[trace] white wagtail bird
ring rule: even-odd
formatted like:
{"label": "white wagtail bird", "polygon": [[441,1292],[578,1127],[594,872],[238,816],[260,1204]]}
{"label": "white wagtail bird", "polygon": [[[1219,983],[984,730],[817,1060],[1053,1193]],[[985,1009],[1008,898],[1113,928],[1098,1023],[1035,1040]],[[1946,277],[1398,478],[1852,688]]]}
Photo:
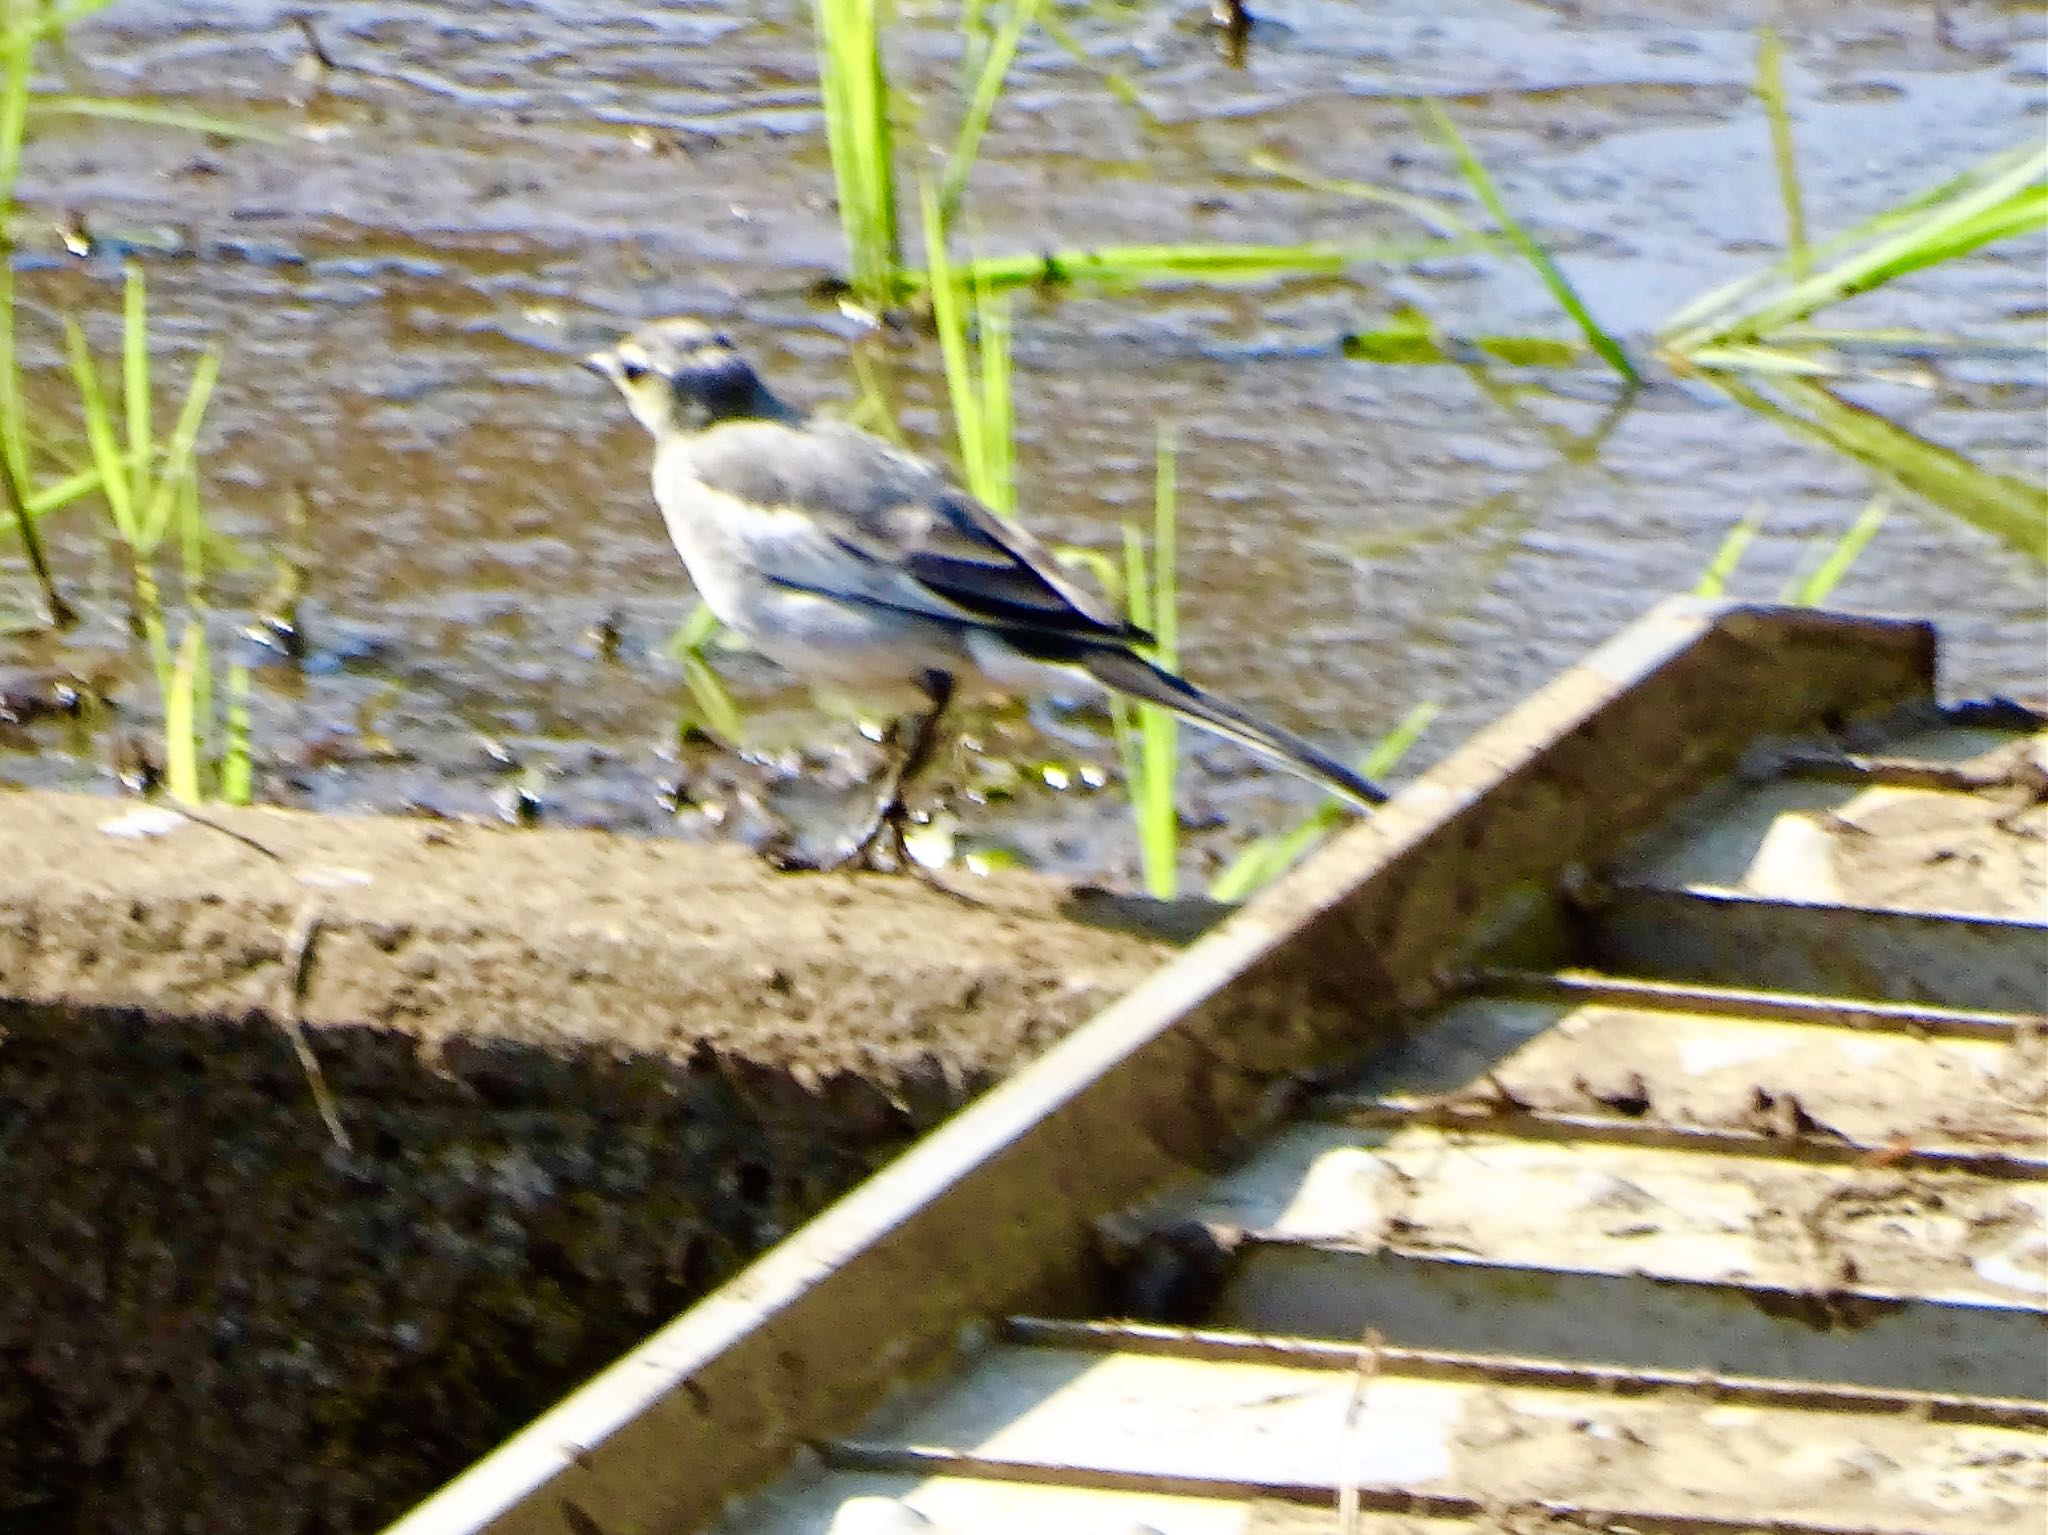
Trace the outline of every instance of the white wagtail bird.
{"label": "white wagtail bird", "polygon": [[941,469],[847,423],[801,415],[773,395],[725,336],[690,318],[655,321],[584,361],[615,384],[654,441],[653,489],[667,529],[703,601],[744,642],[822,692],[914,718],[884,778],[873,819],[840,863],[866,861],[886,833],[899,868],[914,868],[904,851],[904,788],[930,761],[943,715],[962,681],[980,678],[1005,691],[1033,691],[1074,675],[1141,701],[1158,704],[1366,808],[1385,801],[1385,791],[1302,740],[1158,667],[1137,652],[1152,639],[1074,583],[1043,544],[951,483]]}

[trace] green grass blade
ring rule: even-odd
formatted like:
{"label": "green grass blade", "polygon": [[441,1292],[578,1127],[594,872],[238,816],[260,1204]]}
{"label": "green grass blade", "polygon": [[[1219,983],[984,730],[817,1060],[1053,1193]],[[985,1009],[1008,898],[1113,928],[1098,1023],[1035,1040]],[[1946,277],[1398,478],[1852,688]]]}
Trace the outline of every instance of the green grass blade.
{"label": "green grass blade", "polygon": [[[1152,624],[1151,579],[1142,536],[1137,527],[1126,521],[1121,527],[1122,563],[1113,581],[1104,581],[1105,587],[1118,590],[1126,618],[1138,628],[1149,630]],[[1141,860],[1145,857],[1144,835],[1147,821],[1141,804],[1149,782],[1141,750],[1135,704],[1119,696],[1112,696],[1112,713],[1127,787],[1140,840]]]}
{"label": "green grass blade", "polygon": [[151,103],[90,96],[32,93],[29,108],[39,116],[48,114],[129,122],[145,126],[178,129],[222,138],[277,144],[291,143],[290,136],[276,130],[220,116]]}
{"label": "green grass blade", "polygon": [[247,664],[236,662],[230,669],[228,681],[228,702],[225,718],[223,753],[220,771],[220,798],[229,805],[248,805],[253,798],[253,762],[251,748],[251,719],[250,715],[251,673]]}
{"label": "green grass blade", "polygon": [[200,615],[195,614],[188,622],[190,627],[198,628],[200,636],[191,687],[192,698],[194,751],[202,796],[208,791],[212,774],[208,751],[214,727],[213,677],[211,660]]}
{"label": "green grass blade", "polygon": [[[1208,893],[1218,902],[1240,902],[1289,870],[1326,837],[1354,817],[1344,801],[1331,796],[1292,829],[1252,843],[1214,879]],[[1368,778],[1381,778],[1400,763],[1441,712],[1436,703],[1426,703],[1416,706],[1357,762],[1358,770]]]}
{"label": "green grass blade", "polygon": [[1706,346],[1753,340],[1800,322],[1819,310],[1916,271],[1962,256],[1983,245],[2048,228],[2048,150],[2027,144],[1998,155],[1892,209],[1885,210],[1809,251],[1810,263],[1830,256],[1829,264],[1802,277],[1785,261],[1712,291],[1672,315],[1659,332],[1663,346],[1676,353],[1691,354]]}
{"label": "green grass blade", "polygon": [[708,605],[700,600],[671,637],[666,648],[671,658],[681,663],[692,653],[702,653],[720,632],[721,624]]}
{"label": "green grass blade", "polygon": [[[978,368],[967,306],[968,290],[958,277],[950,257],[935,195],[929,185],[920,185],[920,205],[934,323],[938,336],[964,476],[969,490],[992,509],[1008,513],[1013,501],[1001,471],[1008,447],[991,441],[997,424],[990,416],[991,391],[985,374],[992,364],[1008,369],[1007,331],[992,353],[984,336]],[[1003,429],[1007,430],[1008,377],[994,385],[993,399],[1004,411]],[[989,292],[985,283],[974,291]]]}
{"label": "green grass blade", "polygon": [[1576,344],[1552,338],[1508,335],[1483,335],[1469,338],[1469,345],[1493,360],[1509,366],[1561,368],[1577,366],[1583,359],[1584,349]]}
{"label": "green grass blade", "polygon": [[1720,597],[1725,593],[1728,580],[1746,553],[1765,517],[1765,509],[1760,505],[1751,509],[1731,528],[1693,589],[1693,595],[1708,598]]}
{"label": "green grass blade", "polygon": [[218,350],[210,348],[199,357],[165,453],[165,459],[150,502],[140,522],[149,549],[153,550],[165,531],[176,508],[175,499],[182,481],[192,478],[197,436],[217,381],[221,360]]}
{"label": "green grass blade", "polygon": [[161,594],[151,567],[145,562],[131,559],[130,568],[135,614],[143,633],[160,699],[169,699],[173,684],[173,659],[162,614]]}
{"label": "green grass blade", "polygon": [[[8,481],[7,494],[17,514],[27,501],[31,480],[25,437],[25,420],[19,390],[18,357],[15,342],[16,307],[12,265],[0,262],[0,281],[5,283],[0,328],[4,328],[5,357],[0,357],[0,457],[4,457]],[[26,44],[0,45],[0,224],[5,224],[11,213],[20,164],[29,95],[31,61]],[[17,515],[25,547],[40,573],[46,569],[39,538],[25,520]]]}
{"label": "green grass blade", "polygon": [[1153,613],[1151,575],[1142,535],[1134,525],[1125,522],[1122,529],[1124,558],[1121,581],[1126,616],[1135,627],[1153,632],[1156,621]]}
{"label": "green grass blade", "polygon": [[[1123,695],[1111,694],[1108,701],[1112,726],[1112,735],[1135,826],[1139,834],[1141,875],[1150,891],[1152,884],[1152,868],[1143,839],[1144,821],[1139,806],[1143,772],[1139,746],[1135,706]],[[1136,533],[1126,524],[1125,532],[1127,539]]]}
{"label": "green grass blade", "polygon": [[57,590],[47,555],[34,519],[23,497],[20,486],[10,466],[0,462],[0,496],[4,498],[43,600],[45,621],[57,627],[68,626],[76,616]]}
{"label": "green grass blade", "polygon": [[980,401],[972,381],[966,322],[960,287],[953,270],[934,194],[928,186],[919,188],[927,267],[930,277],[930,297],[963,468],[970,481],[970,489],[980,496],[981,488],[974,483],[982,466]]}
{"label": "green grass blade", "polygon": [[984,285],[975,290],[977,348],[979,370],[982,449],[986,460],[984,472],[987,505],[1006,516],[1016,515],[1014,432],[1015,428],[1012,383],[1012,327],[1006,300],[993,296]]}
{"label": "green grass blade", "polygon": [[[4,331],[5,358],[0,358],[0,489],[39,587],[49,622],[63,626],[75,615],[58,592],[40,534],[33,521],[31,479],[15,342],[16,304],[11,265],[0,263],[4,292],[0,299],[0,331]],[[27,24],[11,28],[0,40],[0,227],[11,217],[20,166],[32,70],[31,48],[51,17],[47,11]]]}
{"label": "green grass blade", "polygon": [[1629,382],[1639,382],[1639,374],[1617,342],[1596,321],[1557,263],[1506,207],[1492,179],[1440,104],[1433,102],[1427,104],[1431,123],[1453,152],[1468,183],[1504,235],[1519,250],[1562,309],[1576,323],[1595,352]]}
{"label": "green grass blade", "polygon": [[869,221],[874,252],[872,260],[877,276],[893,293],[902,266],[895,175],[894,139],[890,94],[881,42],[882,23],[878,0],[862,0],[867,12],[866,32],[869,40],[858,103],[866,129],[863,138],[863,176],[872,213]]}
{"label": "green grass blade", "polygon": [[1754,90],[1763,104],[1769,122],[1773,154],[1786,221],[1787,265],[1794,274],[1804,276],[1810,263],[1805,215],[1797,168],[1794,143],[1782,76],[1782,43],[1776,28],[1766,26],[1760,30],[1757,79]]}
{"label": "green grass blade", "polygon": [[118,446],[116,430],[86,338],[75,320],[65,319],[68,364],[79,393],[92,458],[99,477],[101,490],[119,535],[134,553],[145,558],[150,551],[144,546],[131,497],[129,477]]}
{"label": "green grass blade", "polygon": [[72,0],[69,4],[41,6],[31,18],[15,23],[0,34],[0,51],[26,51],[37,42],[60,34],[73,24],[89,17],[106,8],[113,0]]}
{"label": "green grass blade", "polygon": [[1171,712],[1153,704],[1139,704],[1136,709],[1137,747],[1143,787],[1136,808],[1139,820],[1141,856],[1147,892],[1156,899],[1169,900],[1178,896],[1179,821],[1175,794],[1178,722]]}
{"label": "green grass blade", "polygon": [[942,179],[937,208],[943,225],[949,229],[956,217],[985,132],[1022,39],[1041,9],[1042,0],[1012,0],[1010,13],[984,56]]}
{"label": "green grass blade", "polygon": [[1140,92],[1127,76],[1101,66],[1059,17],[1056,10],[1040,9],[1038,19],[1040,27],[1078,66],[1094,75],[1116,101],[1139,114],[1147,124],[1156,124],[1158,119],[1146,106]]}
{"label": "green grass blade", "polygon": [[1483,240],[1483,232],[1448,203],[1396,189],[1347,179],[1323,177],[1306,171],[1270,152],[1260,151],[1249,157],[1251,167],[1303,188],[1390,207],[1409,215],[1441,236]]}
{"label": "green grass blade", "polygon": [[1840,283],[1842,298],[1850,297],[1919,270],[1969,254],[1985,245],[2048,228],[2048,184],[2017,188],[1994,204],[1960,214],[1923,231],[1919,239],[1894,241],[1877,258],[1867,262],[1853,280]]}
{"label": "green grass blade", "polygon": [[856,222],[858,184],[856,154],[851,136],[856,129],[851,114],[850,93],[845,76],[850,48],[840,29],[850,20],[851,8],[837,0],[813,0],[813,26],[819,69],[821,103],[826,121],[829,154],[834,174],[835,193],[851,268],[856,262],[859,231]]}
{"label": "green grass blade", "polygon": [[0,261],[0,457],[18,487],[27,486],[30,476],[24,409],[19,387],[19,365],[15,333],[16,311],[13,275],[10,265]]}
{"label": "green grass blade", "polygon": [[146,283],[140,264],[131,261],[124,265],[123,366],[123,391],[126,416],[128,452],[132,477],[130,496],[133,506],[147,505],[151,496],[151,473],[154,441],[152,421]]}
{"label": "green grass blade", "polygon": [[1816,607],[1826,602],[1879,531],[1889,514],[1889,507],[1882,495],[1873,498],[1862,510],[1853,524],[1831,548],[1814,572],[1787,590],[1784,598],[1801,606]]}
{"label": "green grass blade", "polygon": [[1754,336],[1928,265],[1962,255],[1993,239],[2043,227],[2048,215],[2048,198],[2036,184],[2048,170],[2048,148],[2026,156],[1941,203],[1925,209],[1918,217],[1862,250],[1795,284],[1780,298],[1741,321],[1738,332]]}
{"label": "green grass blade", "polygon": [[859,394],[855,406],[848,412],[847,419],[854,424],[884,437],[897,448],[911,452],[911,447],[900,425],[888,390],[867,349],[858,345],[849,353]]}
{"label": "green grass blade", "polygon": [[[2033,151],[2030,145],[2022,145],[1993,157],[1809,247],[1810,262],[1833,257],[1862,243],[1915,226],[1928,211],[1939,209],[2025,161]],[[1785,284],[1789,266],[1783,260],[1707,292],[1672,314],[1657,332],[1665,343],[1683,350],[1703,338],[1729,333],[1744,310],[1758,295]]]}
{"label": "green grass blade", "polygon": [[1837,364],[1774,345],[1737,343],[1703,346],[1686,354],[1687,360],[1699,369],[1746,372],[1751,374],[1814,377],[1840,377],[1845,370]]}
{"label": "green grass blade", "polygon": [[1424,311],[1411,307],[1403,307],[1379,323],[1346,334],[1340,344],[1345,356],[1354,360],[1393,366],[1451,364],[1454,358],[1435,324]]}
{"label": "green grass blade", "polygon": [[[1158,899],[1173,899],[1178,893],[1179,831],[1177,784],[1179,765],[1179,721],[1171,711],[1150,703],[1136,706],[1136,751],[1139,775],[1133,786],[1143,868],[1148,892]],[[1131,621],[1153,632],[1152,658],[1169,672],[1178,669],[1177,484],[1174,441],[1170,430],[1163,422],[1158,429],[1155,451],[1155,499],[1153,539],[1149,563],[1138,540],[1126,537],[1127,586],[1131,592],[1145,591],[1141,617],[1135,604]]]}
{"label": "green grass blade", "polygon": [[[1176,800],[1178,725],[1172,713],[1152,704],[1135,704],[1115,699],[1113,713],[1140,852],[1141,869],[1147,892],[1156,899],[1171,900],[1178,894],[1179,827]],[[1160,621],[1155,558],[1148,559],[1143,539],[1134,526],[1124,525],[1124,588],[1127,616],[1136,626],[1156,631]],[[1155,649],[1154,657],[1171,666]]]}
{"label": "green grass blade", "polygon": [[[1261,245],[1195,242],[1177,245],[1110,246],[980,258],[955,265],[956,280],[987,283],[993,291],[1019,287],[1132,286],[1155,282],[1239,283],[1303,276],[1338,275],[1364,264],[1402,265],[1468,251],[1483,243],[1453,239],[1361,242],[1311,241],[1293,245]],[[930,273],[907,272],[903,280],[912,290],[931,287]]]}
{"label": "green grass blade", "polygon": [[25,499],[25,507],[31,517],[37,519],[93,492],[100,487],[100,473],[97,465],[90,465],[60,480],[47,484]]}
{"label": "green grass blade", "polygon": [[164,698],[165,764],[165,788],[172,798],[189,805],[198,805],[202,798],[200,763],[200,718],[198,708],[199,675],[206,666],[203,626],[196,617],[187,620]]}
{"label": "green grass blade", "polygon": [[893,296],[901,260],[896,208],[892,127],[889,115],[890,96],[881,46],[881,16],[878,0],[812,0],[828,139],[852,284],[861,297],[880,302]]}
{"label": "green grass blade", "polygon": [[1771,386],[1793,409],[1734,376],[1714,374],[1714,384],[1742,404],[1794,434],[1810,438],[1877,471],[1903,489],[1950,510],[2038,562],[2048,565],[2048,488],[1988,471],[1876,414],[1846,402],[1813,381],[1795,378],[1776,379]]}
{"label": "green grass blade", "polygon": [[26,46],[0,44],[0,70],[4,70],[4,80],[0,80],[0,211],[11,210],[18,177],[30,93],[29,84],[32,66]]}
{"label": "green grass blade", "polygon": [[1116,559],[1097,549],[1062,544],[1054,546],[1053,553],[1062,564],[1087,570],[1117,609],[1128,612],[1122,568]]}
{"label": "green grass blade", "polygon": [[1405,306],[1377,325],[1347,333],[1340,342],[1345,357],[1379,365],[1425,365],[1469,368],[1482,357],[1515,367],[1572,367],[1582,362],[1586,350],[1580,344],[1551,337],[1509,335],[1445,336],[1424,311]]}
{"label": "green grass blade", "polygon": [[206,584],[208,533],[205,523],[196,474],[186,472],[177,483],[180,487],[177,497],[181,563],[185,599],[189,605],[204,602]]}
{"label": "green grass blade", "polygon": [[728,747],[739,748],[746,740],[746,727],[743,711],[707,657],[700,653],[691,653],[684,656],[682,663],[686,682],[706,729]]}
{"label": "green grass blade", "polygon": [[742,746],[746,735],[744,713],[707,656],[708,649],[722,633],[722,625],[707,604],[699,601],[667,643],[668,655],[679,663],[705,729],[728,746]]}
{"label": "green grass blade", "polygon": [[28,463],[14,339],[15,308],[12,269],[5,261],[0,261],[0,498],[4,500],[41,595],[46,621],[63,627],[76,617],[58,590],[36,520],[42,509],[28,490]]}
{"label": "green grass blade", "polygon": [[1169,670],[1178,670],[1177,495],[1176,445],[1171,428],[1162,422],[1157,428],[1155,446],[1155,498],[1152,558],[1153,588],[1150,622],[1143,625],[1154,635],[1153,656],[1157,663]]}
{"label": "green grass blade", "polygon": [[[1958,206],[1928,215],[1908,229],[1795,284],[1782,296],[1739,321],[1728,334],[1738,337],[1759,336],[1910,273],[1967,254],[1990,242],[2048,226],[2048,188],[2009,184],[2008,177],[1960,202]],[[2020,168],[2013,176],[2037,176],[2048,162],[2045,156],[2039,165]]]}

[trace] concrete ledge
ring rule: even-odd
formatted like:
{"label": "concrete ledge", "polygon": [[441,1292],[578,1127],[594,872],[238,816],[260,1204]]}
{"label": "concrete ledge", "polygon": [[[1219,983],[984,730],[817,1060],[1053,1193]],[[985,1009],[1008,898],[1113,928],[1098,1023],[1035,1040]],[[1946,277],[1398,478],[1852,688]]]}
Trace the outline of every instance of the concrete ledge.
{"label": "concrete ledge", "polygon": [[[204,825],[130,802],[24,792],[0,797],[0,993],[20,1001],[125,1006],[188,1014],[274,1009],[291,992],[306,1023],[401,1029],[430,1051],[451,1040],[485,1037],[537,1046],[586,1044],[684,1058],[703,1046],[813,1079],[848,1069],[892,1079],[936,1059],[959,1080],[1006,1071],[1130,987],[1166,955],[1162,940],[1110,929],[1142,920],[1145,903],[1122,903],[1023,875],[964,884],[984,906],[955,902],[902,878],[778,875],[741,850],[628,840],[590,832],[504,829],[391,818],[333,818],[277,810],[208,808]],[[310,932],[285,976],[295,926]]]}
{"label": "concrete ledge", "polygon": [[[664,1322],[1002,1075],[1157,967],[1163,944],[1060,918],[1062,908],[1111,924],[1145,910],[1021,877],[983,887],[991,909],[971,909],[899,880],[774,876],[744,854],[568,833],[208,810],[223,832],[124,801],[0,794],[0,1529],[118,1535],[205,1529],[297,1535],[372,1529]],[[349,1149],[331,1139],[280,1018],[299,1012]]]}

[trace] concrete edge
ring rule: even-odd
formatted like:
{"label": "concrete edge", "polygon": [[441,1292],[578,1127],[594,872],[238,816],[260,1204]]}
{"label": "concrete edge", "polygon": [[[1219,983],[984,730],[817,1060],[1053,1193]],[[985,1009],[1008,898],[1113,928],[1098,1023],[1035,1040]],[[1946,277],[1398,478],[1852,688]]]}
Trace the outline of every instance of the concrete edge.
{"label": "concrete edge", "polygon": [[1027,875],[961,883],[983,904],[971,907],[899,878],[777,875],[744,850],[594,833],[207,806],[202,821],[132,801],[25,791],[0,795],[0,993],[20,1001],[230,1019],[288,1012],[314,1032],[367,1028],[409,1037],[429,1056],[455,1042],[688,1057],[700,1047],[816,1081],[854,1072],[884,1088],[940,1072],[956,1084],[979,1085],[1022,1064],[1154,969],[1177,945],[1139,930],[1146,907]]}

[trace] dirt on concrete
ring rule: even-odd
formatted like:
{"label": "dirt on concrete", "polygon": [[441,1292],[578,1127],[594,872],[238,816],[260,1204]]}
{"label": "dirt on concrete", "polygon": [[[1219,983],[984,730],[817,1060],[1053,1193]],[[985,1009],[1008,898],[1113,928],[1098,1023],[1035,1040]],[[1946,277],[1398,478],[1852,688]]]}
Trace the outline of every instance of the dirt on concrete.
{"label": "dirt on concrete", "polygon": [[1972,751],[1948,763],[1952,781],[1865,784],[1795,776],[1764,785],[1731,784],[1658,831],[1641,856],[1643,871],[1669,882],[1718,886],[1769,897],[2035,921],[2048,920],[2048,736],[2037,732],[2007,735],[1955,730],[1910,738],[1902,752]]}
{"label": "dirt on concrete", "polygon": [[[336,1535],[374,1529],[706,1291],[971,1096],[1126,989],[1164,957],[1161,938],[1111,931],[1132,912],[1043,881],[976,883],[974,907],[897,879],[776,876],[743,854],[584,835],[210,809],[207,825],[123,803],[21,793],[0,799],[0,1094],[0,1531],[7,1535]],[[325,1118],[293,1036],[305,1040],[342,1143]]]}

